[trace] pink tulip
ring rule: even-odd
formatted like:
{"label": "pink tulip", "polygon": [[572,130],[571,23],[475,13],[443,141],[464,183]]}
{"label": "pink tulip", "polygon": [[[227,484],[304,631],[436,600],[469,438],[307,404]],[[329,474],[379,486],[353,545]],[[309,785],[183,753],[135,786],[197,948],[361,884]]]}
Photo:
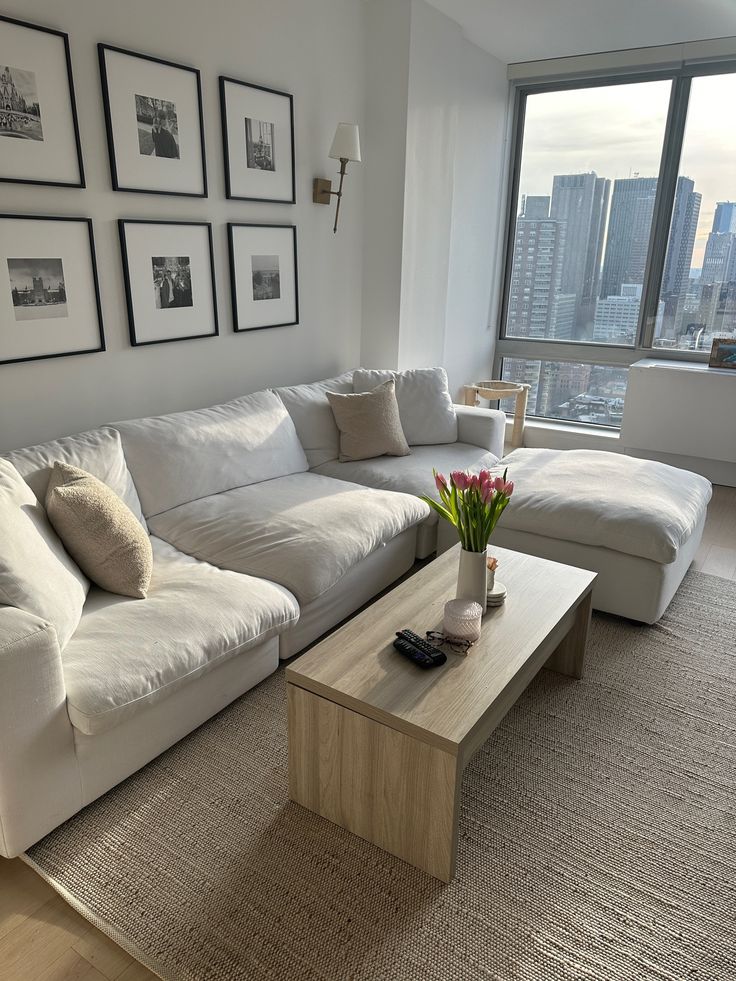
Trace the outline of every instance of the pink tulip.
{"label": "pink tulip", "polygon": [[514,489],[514,485],[513,481],[506,481],[503,493],[508,497],[511,497]]}
{"label": "pink tulip", "polygon": [[476,490],[480,490],[481,482],[479,476],[475,475],[470,475],[470,487]]}
{"label": "pink tulip", "polygon": [[478,476],[481,484],[485,484],[490,478],[490,472],[486,469],[480,469]]}
{"label": "pink tulip", "polygon": [[470,477],[466,472],[458,470],[451,472],[450,476],[454,484],[459,491],[466,491],[470,485]]}
{"label": "pink tulip", "polygon": [[440,492],[448,490],[447,480],[443,474],[439,473],[435,473],[435,483],[437,488]]}
{"label": "pink tulip", "polygon": [[493,480],[494,489],[502,493],[505,486],[505,482],[502,476],[498,476]]}
{"label": "pink tulip", "polygon": [[493,484],[491,481],[487,481],[482,485],[481,492],[482,498],[485,504],[489,504],[492,499],[494,492]]}

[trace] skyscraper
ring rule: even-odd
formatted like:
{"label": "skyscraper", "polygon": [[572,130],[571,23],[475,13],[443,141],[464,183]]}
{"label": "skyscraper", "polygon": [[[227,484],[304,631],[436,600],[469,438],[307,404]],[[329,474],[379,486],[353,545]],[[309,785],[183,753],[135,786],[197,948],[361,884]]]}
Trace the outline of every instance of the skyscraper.
{"label": "skyscraper", "polygon": [[529,219],[547,219],[550,215],[550,196],[544,196],[524,195],[522,199],[521,217]]}
{"label": "skyscraper", "polygon": [[728,202],[717,202],[712,229],[707,239],[701,277],[701,285],[724,284],[736,281],[736,203]]}
{"label": "skyscraper", "polygon": [[565,223],[547,218],[530,218],[521,215],[516,222],[512,271],[507,310],[506,328],[509,336],[534,338],[557,337],[569,338],[572,326],[572,304],[563,299],[560,288],[565,245]]}
{"label": "skyscraper", "polygon": [[671,298],[677,298],[681,296],[688,285],[693,250],[701,203],[702,195],[694,190],[694,181],[681,175],[678,179],[661,289],[661,297],[666,301]]}
{"label": "skyscraper", "polygon": [[736,202],[717,202],[712,229],[713,232],[722,233],[736,233]]}
{"label": "skyscraper", "polygon": [[590,339],[596,300],[605,227],[610,191],[610,181],[591,173],[554,175],[550,217],[566,222],[566,241],[561,280],[561,293],[575,295],[574,325],[571,337],[578,339]]}
{"label": "skyscraper", "polygon": [[601,279],[600,298],[619,295],[622,284],[643,284],[644,278],[654,205],[657,187],[657,178],[636,178],[614,180],[607,241]]}

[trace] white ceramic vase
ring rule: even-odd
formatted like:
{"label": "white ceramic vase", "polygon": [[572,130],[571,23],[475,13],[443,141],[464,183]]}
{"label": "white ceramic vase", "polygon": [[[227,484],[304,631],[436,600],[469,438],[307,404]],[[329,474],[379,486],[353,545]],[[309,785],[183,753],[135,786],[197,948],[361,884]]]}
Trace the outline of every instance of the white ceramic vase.
{"label": "white ceramic vase", "polygon": [[458,574],[456,597],[460,599],[465,599],[477,602],[485,614],[487,607],[487,550],[480,552],[473,552],[461,549]]}

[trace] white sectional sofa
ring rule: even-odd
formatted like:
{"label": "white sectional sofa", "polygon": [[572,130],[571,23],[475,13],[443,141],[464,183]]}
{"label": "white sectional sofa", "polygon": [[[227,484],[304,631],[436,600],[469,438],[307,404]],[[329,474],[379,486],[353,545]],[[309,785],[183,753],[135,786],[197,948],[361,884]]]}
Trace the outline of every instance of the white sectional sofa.
{"label": "white sectional sofa", "polygon": [[[599,571],[600,588],[593,597],[595,607],[646,621],[658,618],[683,577],[701,535],[711,485],[696,475],[645,462],[624,488],[628,458],[596,453],[567,475],[567,490],[546,451],[520,450],[503,461],[504,413],[452,405],[442,369],[396,374],[398,406],[411,455],[340,463],[339,434],[325,392],[365,391],[384,380],[389,373],[358,370],[322,382],[261,392],[210,408],[124,422],[6,454],[17,483],[23,477],[42,506],[51,466],[58,460],[82,468],[105,482],[124,500],[151,536],[154,558],[152,585],[145,600],[128,599],[90,587],[76,630],[62,647],[52,624],[27,609],[0,605],[0,855],[15,856],[274,671],[280,659],[296,654],[410,569],[414,561],[455,544],[455,533],[417,495],[434,493],[433,470],[509,468],[518,485],[513,504],[493,537],[499,544]],[[579,486],[575,474],[585,472],[587,484]]]}

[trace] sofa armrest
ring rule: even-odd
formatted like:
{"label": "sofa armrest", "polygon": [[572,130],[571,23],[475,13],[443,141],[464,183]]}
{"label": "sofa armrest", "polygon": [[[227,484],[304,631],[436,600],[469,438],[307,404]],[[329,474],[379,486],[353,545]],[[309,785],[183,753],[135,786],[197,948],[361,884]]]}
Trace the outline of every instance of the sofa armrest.
{"label": "sofa armrest", "polygon": [[81,794],[72,727],[68,717],[60,651],[55,628],[33,615],[9,606],[2,606],[0,613],[0,853],[10,858],[16,856],[81,807]]}
{"label": "sofa armrest", "polygon": [[505,425],[506,419],[505,413],[499,410],[455,404],[455,408],[458,424],[458,441],[480,447],[490,452],[499,460],[504,454]]}

